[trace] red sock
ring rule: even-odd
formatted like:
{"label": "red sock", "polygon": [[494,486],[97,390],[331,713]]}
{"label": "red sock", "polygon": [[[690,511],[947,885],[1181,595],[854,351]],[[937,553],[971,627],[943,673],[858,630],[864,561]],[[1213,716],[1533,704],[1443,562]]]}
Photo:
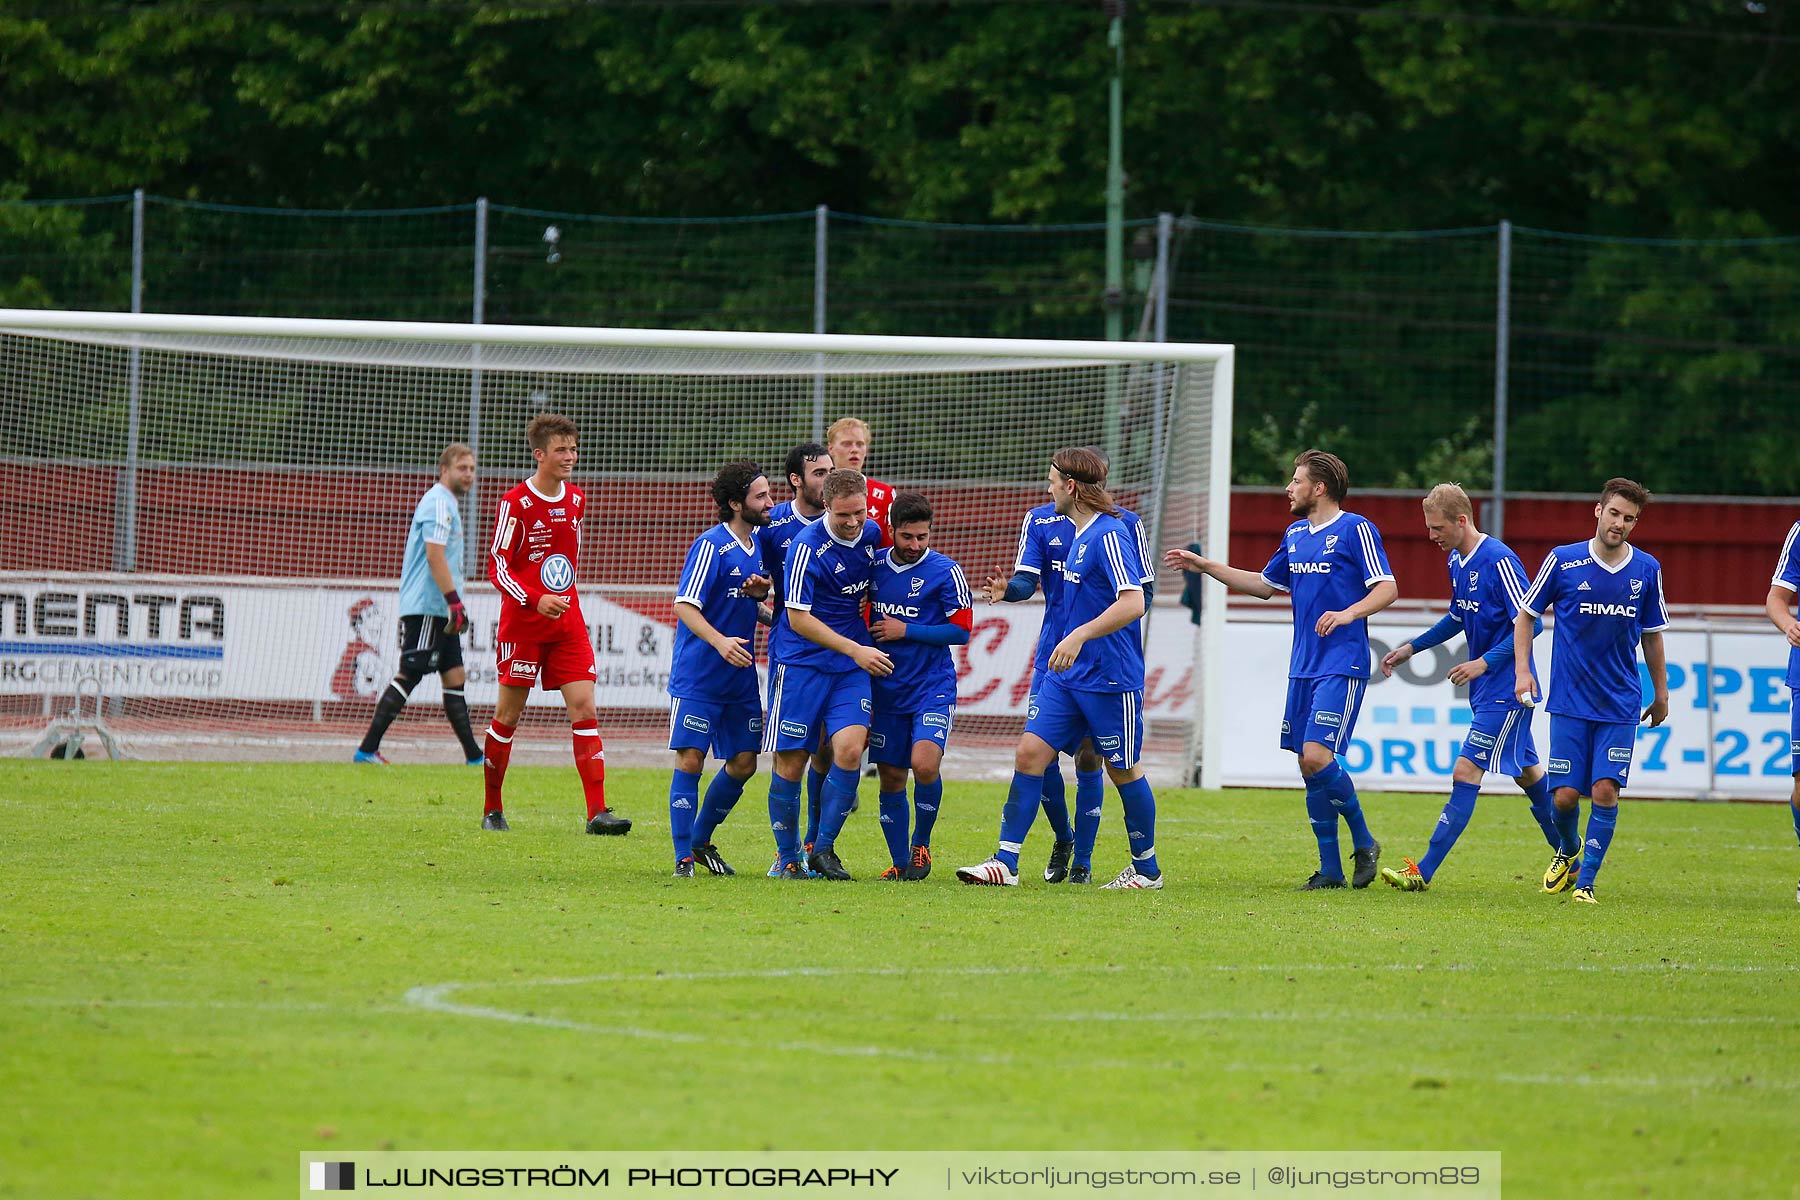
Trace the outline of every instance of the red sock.
{"label": "red sock", "polygon": [[484,748],[486,763],[484,770],[485,790],[484,815],[502,811],[502,787],[510,755],[515,728],[494,719],[485,733]]}
{"label": "red sock", "polygon": [[589,819],[606,810],[604,778],[605,772],[603,743],[599,733],[597,720],[586,720],[572,723],[572,741],[574,758],[582,783]]}

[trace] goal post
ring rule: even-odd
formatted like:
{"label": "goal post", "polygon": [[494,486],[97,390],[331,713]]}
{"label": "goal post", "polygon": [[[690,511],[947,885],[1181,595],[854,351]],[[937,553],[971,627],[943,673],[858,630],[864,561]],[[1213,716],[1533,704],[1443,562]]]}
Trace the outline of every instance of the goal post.
{"label": "goal post", "polygon": [[[532,470],[523,428],[538,411],[569,414],[582,429],[576,481],[590,492],[579,583],[599,665],[597,697],[609,746],[661,752],[675,580],[688,544],[716,520],[705,484],[723,461],[754,458],[785,497],[784,456],[838,416],[859,416],[872,427],[871,476],[928,495],[937,511],[932,547],[961,563],[972,582],[1012,563],[1023,513],[1042,501],[1048,457],[1061,445],[1100,445],[1111,455],[1111,489],[1145,520],[1156,548],[1198,542],[1222,554],[1228,540],[1232,348],[1224,345],[761,333],[0,310],[0,748],[23,753],[84,694],[127,752],[147,756],[346,758],[397,662],[398,574],[408,524],[446,443],[469,442],[479,456],[478,486],[465,503],[468,699],[479,720],[495,696],[492,631],[500,610],[482,563],[498,495]],[[1179,578],[1164,578],[1147,624],[1146,760],[1161,782],[1216,781],[1223,596],[1212,582],[1200,625],[1191,624]],[[1041,604],[978,606],[976,634],[959,656],[958,735],[945,769],[999,769],[1020,728]],[[450,761],[454,748],[430,679],[388,736],[403,761]],[[537,720],[560,720],[559,698],[533,696]]]}

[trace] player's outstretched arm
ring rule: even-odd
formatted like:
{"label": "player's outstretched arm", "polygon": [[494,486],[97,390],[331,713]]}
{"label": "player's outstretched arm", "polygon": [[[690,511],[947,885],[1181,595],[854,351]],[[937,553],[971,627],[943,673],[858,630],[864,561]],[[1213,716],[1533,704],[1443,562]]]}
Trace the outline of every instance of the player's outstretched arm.
{"label": "player's outstretched arm", "polygon": [[1281,592],[1260,573],[1231,567],[1224,563],[1201,556],[1183,548],[1170,548],[1164,555],[1164,565],[1194,574],[1203,574],[1216,579],[1231,590],[1263,599],[1269,599]]}
{"label": "player's outstretched arm", "polygon": [[1765,605],[1767,615],[1776,628],[1782,633],[1790,646],[1800,647],[1800,622],[1789,609],[1795,603],[1795,593],[1780,585],[1771,585]]}
{"label": "player's outstretched arm", "polygon": [[1647,719],[1652,727],[1658,726],[1666,720],[1669,712],[1669,698],[1664,641],[1661,632],[1651,632],[1641,635],[1645,662],[1653,686],[1653,700],[1640,719]]}
{"label": "player's outstretched arm", "polygon": [[673,608],[678,619],[690,632],[715,649],[728,665],[739,668],[750,666],[754,660],[749,644],[745,639],[726,636],[713,627],[698,607],[683,600],[676,600]]}

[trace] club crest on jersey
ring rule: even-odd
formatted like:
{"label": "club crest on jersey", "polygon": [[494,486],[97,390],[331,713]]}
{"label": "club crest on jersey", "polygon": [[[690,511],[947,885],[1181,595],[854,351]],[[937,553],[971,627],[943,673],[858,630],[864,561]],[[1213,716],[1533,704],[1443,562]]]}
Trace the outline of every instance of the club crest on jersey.
{"label": "club crest on jersey", "polygon": [[1338,535],[1327,535],[1324,548],[1325,552],[1329,553],[1333,551],[1338,540]]}
{"label": "club crest on jersey", "polygon": [[921,577],[913,577],[909,579],[909,586],[908,599],[916,598],[921,592],[924,585],[924,579]]}
{"label": "club crest on jersey", "polygon": [[1468,587],[1472,590],[1477,586],[1479,577],[1478,572],[1471,570],[1468,575]]}
{"label": "club crest on jersey", "polygon": [[552,555],[542,563],[539,574],[541,583],[548,591],[561,592],[571,587],[574,581],[574,569],[568,557],[560,553]]}
{"label": "club crest on jersey", "polygon": [[1644,582],[1641,578],[1630,580],[1630,592],[1633,599],[1638,598],[1643,590]]}

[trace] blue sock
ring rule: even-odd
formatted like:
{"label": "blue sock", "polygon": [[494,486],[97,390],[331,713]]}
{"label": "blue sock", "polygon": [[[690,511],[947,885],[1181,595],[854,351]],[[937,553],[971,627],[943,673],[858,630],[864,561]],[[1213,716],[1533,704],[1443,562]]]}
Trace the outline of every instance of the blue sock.
{"label": "blue sock", "polygon": [[1139,874],[1154,877],[1161,874],[1155,852],[1155,833],[1156,811],[1154,795],[1146,778],[1141,778],[1118,787],[1124,813],[1133,863]]}
{"label": "blue sock", "polygon": [[930,783],[920,783],[915,780],[914,787],[915,828],[912,837],[912,845],[930,846],[930,837],[941,806],[943,786],[941,777]]}
{"label": "blue sock", "polygon": [[807,808],[808,817],[804,844],[813,845],[817,841],[821,819],[823,792],[827,775],[818,771],[809,764],[805,780],[806,786]]}
{"label": "blue sock", "polygon": [[879,792],[879,822],[893,865],[902,868],[910,865],[909,842],[909,815],[906,792]]}
{"label": "blue sock", "polygon": [[771,827],[782,864],[800,861],[799,821],[801,784],[798,780],[791,781],[772,773],[768,796],[768,808]]}
{"label": "blue sock", "polygon": [[1305,777],[1306,807],[1309,821],[1317,843],[1320,862],[1320,873],[1327,877],[1342,880],[1344,876],[1338,837],[1337,813],[1319,780],[1319,775]]}
{"label": "blue sock", "polygon": [[1072,841],[1074,837],[1069,810],[1066,800],[1065,783],[1059,761],[1054,763],[1045,771],[1041,803],[1042,810],[1057,841]]}
{"label": "blue sock", "polygon": [[1579,800],[1568,809],[1555,808],[1555,824],[1558,832],[1559,852],[1567,856],[1574,856],[1580,853],[1581,843],[1579,832]]}
{"label": "blue sock", "polygon": [[1339,761],[1335,759],[1315,777],[1320,779],[1323,793],[1350,830],[1353,848],[1366,849],[1375,845],[1375,841],[1366,823],[1352,778]]}
{"label": "blue sock", "polygon": [[1104,771],[1083,772],[1078,771],[1074,817],[1075,845],[1072,860],[1075,865],[1091,868],[1091,858],[1101,824],[1104,792]]}
{"label": "blue sock", "polygon": [[842,768],[834,765],[828,774],[821,794],[821,813],[817,839],[814,844],[815,853],[833,849],[836,838],[841,832],[849,814],[851,803],[855,800],[860,780],[860,770],[856,768]]}
{"label": "blue sock", "polygon": [[673,770],[669,791],[670,826],[676,861],[692,856],[692,832],[695,825],[699,800],[699,786],[700,774]]}
{"label": "blue sock", "polygon": [[1038,811],[1043,789],[1043,777],[1015,771],[1003,810],[999,845],[994,857],[1016,872],[1020,850]]}
{"label": "blue sock", "polygon": [[1560,849],[1561,839],[1557,826],[1556,817],[1547,776],[1540,776],[1536,782],[1523,788],[1529,802],[1531,814],[1540,826],[1552,850]]}
{"label": "blue sock", "polygon": [[1581,888],[1592,888],[1612,839],[1617,819],[1617,806],[1607,807],[1591,804],[1581,868],[1576,887]]}
{"label": "blue sock", "polygon": [[1418,865],[1421,876],[1429,882],[1468,824],[1475,810],[1479,788],[1479,784],[1454,782],[1449,799],[1430,838],[1427,852]]}
{"label": "blue sock", "polygon": [[1791,804],[1790,810],[1795,828],[1797,838],[1800,838],[1800,805]]}
{"label": "blue sock", "polygon": [[746,781],[736,779],[722,767],[715,775],[709,785],[693,830],[693,844],[705,844],[711,842],[713,834],[731,812],[742,795]]}

